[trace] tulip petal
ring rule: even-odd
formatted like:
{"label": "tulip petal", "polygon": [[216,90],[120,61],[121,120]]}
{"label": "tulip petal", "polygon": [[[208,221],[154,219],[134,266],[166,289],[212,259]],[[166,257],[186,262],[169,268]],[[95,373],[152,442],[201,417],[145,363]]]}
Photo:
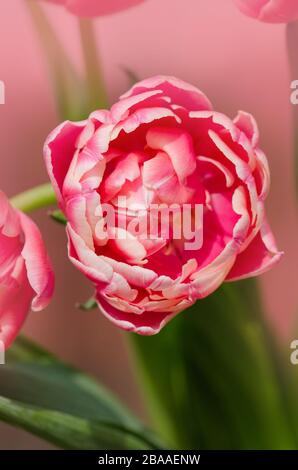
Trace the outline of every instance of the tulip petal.
{"label": "tulip petal", "polygon": [[25,261],[29,283],[36,294],[32,302],[32,310],[39,311],[46,307],[49,303],[53,294],[54,288],[54,276],[51,264],[42,238],[39,230],[33,221],[23,213],[19,213],[21,223],[25,238],[25,242],[22,252],[22,256]]}
{"label": "tulip petal", "polygon": [[107,283],[111,281],[113,274],[113,268],[103,260],[101,256],[96,255],[95,251],[90,250],[85,242],[73,229],[68,222],[67,228],[68,244],[68,251],[71,262],[89,278],[93,282],[101,284]]}
{"label": "tulip petal", "polygon": [[108,227],[109,243],[116,255],[118,255],[129,263],[132,264],[142,264],[144,258],[146,257],[147,253],[142,243],[134,236],[127,231],[123,229],[116,227]]}
{"label": "tulip petal", "polygon": [[62,196],[63,190],[63,184],[76,149],[76,142],[86,124],[86,121],[78,123],[67,121],[57,127],[48,137],[44,146],[44,156],[47,169],[49,175],[59,203],[63,205],[64,201]]}
{"label": "tulip petal", "polygon": [[238,114],[234,120],[234,124],[246,135],[251,142],[253,147],[256,147],[258,143],[259,139],[259,132],[257,124],[255,120],[251,114],[241,111],[239,111]]}
{"label": "tulip petal", "polygon": [[0,284],[0,341],[2,341],[6,350],[14,340],[22,326],[30,309],[32,298],[34,294],[26,275],[26,270],[23,259],[19,258],[19,270],[17,282],[11,282],[7,285]]}
{"label": "tulip petal", "polygon": [[266,272],[273,266],[280,261],[283,253],[278,251],[273,235],[267,222],[265,220],[259,232],[247,248],[238,256],[234,265],[227,276],[227,280],[233,281],[247,278],[260,275]]}
{"label": "tulip petal", "polygon": [[112,306],[100,295],[97,299],[99,307],[104,315],[113,323],[120,328],[124,330],[136,333],[141,335],[148,336],[157,334],[178,312],[173,313],[165,312],[164,313],[158,312],[145,312],[138,315],[126,311],[121,311]]}
{"label": "tulip petal", "polygon": [[173,167],[180,182],[182,184],[186,183],[186,178],[194,172],[196,168],[196,157],[192,140],[189,134],[179,129],[175,128],[153,127],[147,133],[146,138],[148,146],[152,149],[157,150],[161,150],[168,155],[172,163]]}
{"label": "tulip petal", "polygon": [[121,99],[142,93],[146,91],[155,89],[163,91],[165,95],[169,97],[175,104],[183,106],[188,110],[211,110],[212,106],[207,97],[197,88],[181,80],[174,77],[158,75],[159,76],[152,77],[139,82],[132,87],[128,92],[121,96]]}

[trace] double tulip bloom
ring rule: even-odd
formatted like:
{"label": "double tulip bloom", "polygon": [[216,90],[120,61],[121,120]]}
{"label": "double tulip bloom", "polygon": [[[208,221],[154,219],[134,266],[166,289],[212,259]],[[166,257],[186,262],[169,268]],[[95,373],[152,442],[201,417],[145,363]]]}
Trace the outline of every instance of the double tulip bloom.
{"label": "double tulip bloom", "polygon": [[30,307],[37,312],[47,306],[52,296],[54,285],[54,277],[49,259],[40,233],[37,227],[29,217],[12,207],[4,193],[0,192],[0,340],[6,348],[12,343],[24,322]]}
{"label": "double tulip bloom", "polygon": [[249,16],[257,19],[264,22],[275,23],[286,23],[298,20],[298,4],[297,0],[235,0],[237,5],[243,13]]}
{"label": "double tulip bloom", "polygon": [[[268,193],[270,178],[267,160],[258,143],[258,128],[251,114],[240,112],[234,120],[214,110],[207,97],[194,86],[172,77],[157,76],[138,83],[109,110],[94,111],[86,121],[76,123],[66,121],[51,133],[45,144],[45,159],[48,171],[60,205],[68,220],[67,228],[70,261],[95,285],[95,295],[101,311],[115,324],[123,329],[146,335],[156,334],[175,315],[216,290],[224,281],[241,279],[263,273],[276,263],[281,257],[265,217],[264,203]],[[151,204],[170,204],[195,206],[199,203],[203,208],[203,245],[198,249],[186,250],[184,242],[172,238],[172,231],[153,240],[112,223],[106,223],[103,212],[103,205],[110,204],[116,213],[118,222],[125,210],[134,226],[138,224],[140,210],[149,212]]]}

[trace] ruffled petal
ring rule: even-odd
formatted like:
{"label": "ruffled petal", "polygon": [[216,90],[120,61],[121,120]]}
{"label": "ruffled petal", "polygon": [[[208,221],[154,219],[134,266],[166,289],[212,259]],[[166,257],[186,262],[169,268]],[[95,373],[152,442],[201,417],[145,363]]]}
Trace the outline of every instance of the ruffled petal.
{"label": "ruffled petal", "polygon": [[46,167],[59,203],[62,207],[64,203],[63,194],[63,184],[76,150],[76,146],[77,140],[86,124],[86,121],[76,123],[67,121],[57,127],[48,137],[44,146],[44,156]]}
{"label": "ruffled petal", "polygon": [[[147,336],[154,335],[158,333],[178,312],[145,312],[141,314],[136,314],[125,311],[118,310],[109,303],[100,294],[97,298],[98,305],[103,314],[113,323],[121,329]],[[183,310],[182,306],[181,310]]]}
{"label": "ruffled petal", "polygon": [[[133,7],[144,1],[145,0],[110,0],[106,1],[92,0],[54,0],[55,4],[56,3],[64,3],[68,10],[72,13],[79,16],[86,17],[92,17],[109,15],[125,9]],[[53,0],[47,0],[52,2]]]}
{"label": "ruffled petal", "polygon": [[84,240],[74,231],[70,224],[67,225],[68,245],[68,251],[69,257],[72,263],[89,278],[92,282],[101,284],[110,282],[113,276],[113,268],[103,260],[101,256],[96,255],[96,253],[88,247]]}
{"label": "ruffled petal", "polygon": [[0,283],[0,340],[4,345],[5,350],[9,347],[16,337],[23,324],[30,309],[31,302],[34,295],[33,290],[28,281],[27,277],[25,264],[22,258],[19,258],[17,268],[16,279],[12,279],[6,284]]}
{"label": "ruffled petal", "polygon": [[238,256],[234,265],[227,276],[227,280],[238,280],[260,275],[264,273],[277,263],[279,262],[283,254],[282,252],[278,251],[275,240],[268,223],[265,220],[259,232],[247,248]]}
{"label": "ruffled petal", "polygon": [[148,146],[152,149],[156,150],[160,150],[166,153],[170,159],[177,176],[181,184],[186,184],[186,178],[194,172],[196,168],[196,157],[192,140],[189,134],[181,129],[176,128],[152,127],[147,133],[146,138]]}
{"label": "ruffled petal", "polygon": [[207,97],[197,88],[181,80],[174,77],[158,75],[159,76],[152,77],[139,82],[132,87],[128,92],[121,96],[121,98],[126,98],[150,90],[162,90],[165,95],[169,97],[174,104],[182,106],[189,110],[211,110],[212,106]]}

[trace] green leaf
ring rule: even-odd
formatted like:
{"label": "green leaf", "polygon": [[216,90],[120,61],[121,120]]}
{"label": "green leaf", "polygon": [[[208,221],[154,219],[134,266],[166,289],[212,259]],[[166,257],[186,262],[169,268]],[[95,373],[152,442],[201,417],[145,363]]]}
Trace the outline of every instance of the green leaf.
{"label": "green leaf", "polygon": [[25,405],[16,401],[0,397],[0,416],[3,421],[20,427],[49,441],[56,445],[65,449],[90,450],[120,449],[124,450],[145,449],[152,449],[151,445],[145,440],[127,428],[118,426],[114,423],[104,422],[100,420],[91,419],[89,420],[59,412],[32,406]]}
{"label": "green leaf", "polygon": [[78,304],[78,308],[84,311],[89,311],[98,308],[98,305],[96,299],[92,298],[90,298],[87,302]]}
{"label": "green leaf", "polygon": [[122,66],[122,69],[128,79],[130,87],[136,84],[139,80],[139,78],[136,73],[132,70],[126,67],[127,66]]}
{"label": "green leaf", "polygon": [[[8,352],[6,358],[6,364],[0,368],[0,396],[2,396],[0,406],[0,419],[34,433],[64,448],[95,448],[117,448],[121,449],[129,448],[133,445],[139,448],[155,448],[160,446],[157,439],[109,392],[93,379],[80,371],[59,361],[53,356],[27,339],[20,337]],[[77,436],[77,440],[72,441],[74,432]]]}
{"label": "green leaf", "polygon": [[62,211],[58,210],[54,210],[54,211],[49,212],[49,216],[55,221],[63,225],[65,225],[67,224],[67,220],[65,216]]}
{"label": "green leaf", "polygon": [[142,380],[156,425],[156,429],[170,440],[171,446],[181,448],[224,449],[298,449],[298,438],[293,415],[296,408],[291,395],[290,379],[281,354],[262,322],[257,296],[257,288],[251,280],[226,284],[208,298],[199,301],[187,311],[181,314],[159,334],[153,337],[141,337],[134,334],[133,341]]}

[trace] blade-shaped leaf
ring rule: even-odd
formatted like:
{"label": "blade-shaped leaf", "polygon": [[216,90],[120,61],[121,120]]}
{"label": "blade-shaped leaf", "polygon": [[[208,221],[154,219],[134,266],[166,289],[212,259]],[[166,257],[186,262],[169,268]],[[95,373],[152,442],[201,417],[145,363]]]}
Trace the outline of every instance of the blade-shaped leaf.
{"label": "blade-shaped leaf", "polygon": [[[152,434],[109,392],[92,378],[74,368],[63,363],[47,352],[24,337],[20,337],[8,352],[5,365],[0,367],[0,396],[11,400],[4,403],[4,407],[0,414],[1,417],[9,422],[23,426],[22,421],[24,416],[24,428],[43,437],[46,418],[58,419],[63,435],[63,415],[68,416],[68,424],[77,417],[76,426],[93,426],[93,422],[98,427],[102,426],[117,429],[115,445],[121,446],[126,437],[122,436],[122,441],[118,439],[121,433],[139,436],[144,445],[153,448],[160,445]],[[37,407],[41,417],[41,427],[30,428],[30,409]],[[20,422],[10,421],[8,408],[10,403],[12,407],[12,418],[14,415],[13,406],[19,410],[23,408],[24,413],[17,413]],[[65,440],[65,446],[69,445],[69,441]]]}
{"label": "blade-shaped leaf", "polygon": [[59,412],[26,405],[6,398],[0,397],[0,418],[6,422],[22,428],[45,439],[62,448],[67,449],[92,450],[116,449],[130,450],[137,449],[152,449],[149,443],[140,436],[128,429],[117,425],[99,420],[89,420],[75,416]]}

